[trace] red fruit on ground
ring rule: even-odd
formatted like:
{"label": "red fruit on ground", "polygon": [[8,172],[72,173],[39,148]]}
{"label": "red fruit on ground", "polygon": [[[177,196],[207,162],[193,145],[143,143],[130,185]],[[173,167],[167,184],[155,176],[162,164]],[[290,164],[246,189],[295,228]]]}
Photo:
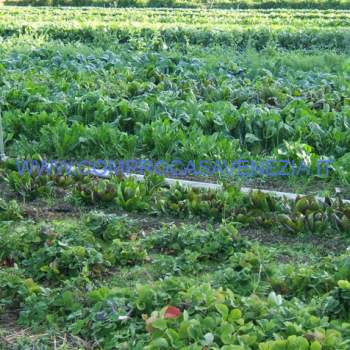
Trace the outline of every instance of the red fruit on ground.
{"label": "red fruit on ground", "polygon": [[181,314],[181,310],[176,307],[172,306],[167,306],[165,309],[164,318],[168,319],[172,318],[176,318],[180,316]]}

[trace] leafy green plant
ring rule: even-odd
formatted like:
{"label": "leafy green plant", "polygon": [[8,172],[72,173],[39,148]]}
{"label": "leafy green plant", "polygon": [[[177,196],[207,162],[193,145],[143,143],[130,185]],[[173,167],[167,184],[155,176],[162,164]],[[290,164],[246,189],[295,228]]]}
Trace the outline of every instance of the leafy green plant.
{"label": "leafy green plant", "polygon": [[110,241],[117,238],[122,240],[126,240],[137,234],[138,227],[137,222],[125,216],[107,215],[102,212],[92,212],[87,215],[85,219],[87,227],[95,234],[99,237],[106,241]]}
{"label": "leafy green plant", "polygon": [[49,195],[51,191],[49,177],[45,175],[43,176],[30,175],[27,173],[25,173],[21,176],[17,171],[11,171],[7,176],[6,180],[9,184],[12,189],[18,194],[24,198],[34,199],[38,196],[45,196]]}
{"label": "leafy green plant", "polygon": [[23,219],[23,213],[22,209],[19,204],[15,200],[11,200],[11,201],[7,203],[2,199],[0,197],[0,221],[16,220],[20,220]]}
{"label": "leafy green plant", "polygon": [[107,259],[111,262],[112,265],[124,265],[142,263],[148,260],[148,256],[147,252],[143,246],[141,241],[122,241],[118,239],[114,239],[111,244],[106,254]]}

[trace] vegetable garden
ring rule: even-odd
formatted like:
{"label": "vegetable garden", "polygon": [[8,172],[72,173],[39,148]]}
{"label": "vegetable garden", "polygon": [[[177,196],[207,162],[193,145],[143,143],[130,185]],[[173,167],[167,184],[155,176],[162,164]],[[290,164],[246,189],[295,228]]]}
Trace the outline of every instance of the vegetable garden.
{"label": "vegetable garden", "polygon": [[[0,104],[7,160],[0,162],[0,349],[89,349],[278,350],[282,349],[345,350],[350,348],[350,206],[350,58],[350,11],[333,10],[291,9],[97,8],[0,7]],[[190,174],[185,178],[222,183],[221,191],[167,185],[163,176],[147,173],[143,182],[120,175],[102,179],[91,175],[51,173],[19,173],[17,160],[39,161],[57,159],[82,160],[141,159],[192,162],[196,164],[205,158],[211,164],[247,159],[257,162],[270,159],[303,162],[311,171],[288,176],[223,176],[217,173],[206,177]],[[242,194],[241,186],[288,191],[300,194],[295,200],[275,197],[257,190]],[[315,171],[320,160],[330,160],[329,173]]]}

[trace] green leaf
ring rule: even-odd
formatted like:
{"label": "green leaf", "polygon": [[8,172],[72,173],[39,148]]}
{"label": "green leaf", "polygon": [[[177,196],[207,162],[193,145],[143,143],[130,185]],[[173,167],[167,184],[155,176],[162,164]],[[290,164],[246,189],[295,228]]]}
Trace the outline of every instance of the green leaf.
{"label": "green leaf", "polygon": [[166,335],[167,335],[173,347],[174,345],[175,347],[176,342],[178,342],[179,338],[180,338],[178,333],[173,329],[167,329],[166,331]]}
{"label": "green leaf", "polygon": [[310,350],[322,350],[322,346],[318,341],[314,341],[310,346]]}
{"label": "green leaf", "polygon": [[164,319],[158,319],[152,322],[152,328],[156,328],[157,329],[162,330],[164,331],[167,327],[167,321]]}
{"label": "green leaf", "polygon": [[232,344],[235,340],[235,336],[234,338],[233,333],[235,329],[233,325],[231,324],[225,324],[222,328],[220,338],[224,344]]}
{"label": "green leaf", "polygon": [[229,323],[230,322],[233,322],[239,320],[242,316],[242,314],[240,310],[238,309],[233,309],[233,311],[232,309],[228,318]]}
{"label": "green leaf", "polygon": [[204,335],[204,339],[202,343],[203,346],[210,346],[212,345],[214,340],[214,336],[213,334],[209,332]]}
{"label": "green leaf", "polygon": [[158,338],[154,340],[150,343],[151,349],[157,350],[160,349],[168,349],[169,347],[169,345],[166,339],[164,338]]}
{"label": "green leaf", "polygon": [[217,310],[222,316],[224,320],[227,320],[228,315],[229,311],[228,307],[226,305],[222,304],[216,304],[215,306]]}
{"label": "green leaf", "polygon": [[346,280],[339,280],[337,284],[338,284],[339,288],[346,289],[350,290],[350,282]]}

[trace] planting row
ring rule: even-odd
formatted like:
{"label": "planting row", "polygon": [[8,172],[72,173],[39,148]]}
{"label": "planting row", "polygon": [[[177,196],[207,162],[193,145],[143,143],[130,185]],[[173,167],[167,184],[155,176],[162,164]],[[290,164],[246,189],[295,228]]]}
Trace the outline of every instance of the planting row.
{"label": "planting row", "polygon": [[37,9],[5,8],[0,11],[2,16],[0,28],[0,36],[7,38],[13,36],[17,37],[29,32],[36,36],[40,35],[53,40],[61,40],[66,42],[77,41],[102,45],[108,47],[113,42],[156,41],[162,40],[168,45],[180,44],[225,45],[241,48],[254,45],[258,50],[271,43],[286,49],[336,49],[340,51],[347,51],[349,39],[349,13],[333,11],[289,11],[285,10],[269,11],[232,11],[212,10],[206,11],[200,10],[112,9],[107,10],[99,9]]}
{"label": "planting row", "polygon": [[[238,188],[227,185],[222,191],[191,189],[185,189],[178,185],[170,188],[163,183],[163,179],[154,175],[146,177],[145,182],[138,182],[131,178],[124,178],[115,177],[108,180],[98,180],[88,176],[45,176],[37,177],[36,174],[20,176],[15,170],[4,175],[12,191],[30,200],[41,197],[54,198],[63,190],[66,194],[70,194],[69,199],[70,203],[80,206],[85,205],[94,205],[132,212],[139,212],[185,218],[198,217],[214,222],[224,219],[234,220],[248,226],[272,228],[278,226],[285,232],[298,233],[319,233],[340,232],[349,233],[350,227],[350,206],[339,198],[331,200],[328,196],[323,204],[311,196],[298,198],[294,201],[277,199],[258,191],[247,195],[240,192]],[[2,220],[21,218],[20,209],[16,210],[16,205],[12,201],[8,204],[2,203]]]}
{"label": "planting row", "polygon": [[349,181],[349,152],[350,138],[348,84],[349,64],[346,56],[321,51],[308,55],[293,52],[283,53],[271,48],[259,53],[251,49],[239,55],[232,50],[232,56],[222,56],[228,49],[214,48],[203,51],[191,45],[183,52],[178,49],[165,49],[155,53],[143,47],[116,44],[109,51],[83,46],[76,47],[51,42],[33,50],[31,42],[40,42],[30,36],[18,42],[9,41],[1,54],[3,119],[7,152],[12,157],[28,157],[39,153],[43,158],[76,159],[141,159],[168,160],[179,159],[183,161],[207,159],[210,163],[220,159],[229,162],[240,159],[262,160],[268,158],[302,161],[315,169],[317,160],[328,159],[332,161],[330,174],[345,184]]}
{"label": "planting row", "polygon": [[[204,228],[194,225],[165,225],[158,229],[146,232],[140,228],[141,220],[100,212],[91,212],[78,220],[68,219],[37,223],[29,221],[1,223],[0,272],[0,307],[3,314],[17,309],[17,325],[31,328],[33,333],[51,331],[47,334],[70,334],[75,341],[80,340],[80,348],[127,349],[202,349],[206,347],[225,350],[276,349],[344,350],[348,348],[350,339],[349,328],[349,254],[313,258],[307,263],[279,262],[272,249],[253,244],[240,236],[234,225],[226,223],[216,227],[208,226]],[[26,349],[34,345],[29,338],[17,338],[15,347]],[[35,345],[50,349],[49,335],[36,337]]]}

